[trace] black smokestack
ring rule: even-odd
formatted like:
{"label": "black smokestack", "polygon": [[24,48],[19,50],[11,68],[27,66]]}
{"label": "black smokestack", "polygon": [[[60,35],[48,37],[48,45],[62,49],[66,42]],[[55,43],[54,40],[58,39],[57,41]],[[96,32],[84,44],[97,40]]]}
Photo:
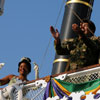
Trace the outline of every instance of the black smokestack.
{"label": "black smokestack", "polygon": [[[70,39],[76,37],[76,36],[73,31],[72,28],[72,24],[77,23],[75,24],[79,24],[82,18],[83,19],[90,19],[93,5],[94,0],[67,0],[65,7],[65,11],[64,14],[61,28],[60,35],[61,42],[66,41],[68,39]],[[56,53],[55,59],[53,65],[52,74],[57,74],[65,71],[68,61],[68,59],[69,55],[57,55]]]}

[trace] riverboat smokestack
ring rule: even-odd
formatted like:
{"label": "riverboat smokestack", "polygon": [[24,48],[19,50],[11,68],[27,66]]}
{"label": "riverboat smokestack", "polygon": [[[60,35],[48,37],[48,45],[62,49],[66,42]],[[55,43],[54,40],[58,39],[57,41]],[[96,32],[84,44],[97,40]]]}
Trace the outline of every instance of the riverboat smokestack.
{"label": "riverboat smokestack", "polygon": [[[68,39],[70,39],[76,37],[76,36],[72,29],[72,24],[77,23],[75,24],[79,24],[80,23],[80,19],[90,19],[93,5],[94,0],[67,0],[65,7],[65,10],[64,14],[61,28],[60,32],[60,36],[61,42],[66,41]],[[55,59],[53,63],[52,75],[54,74],[58,74],[65,71],[66,67],[68,63],[68,59],[69,55],[57,55],[56,53],[55,58]]]}

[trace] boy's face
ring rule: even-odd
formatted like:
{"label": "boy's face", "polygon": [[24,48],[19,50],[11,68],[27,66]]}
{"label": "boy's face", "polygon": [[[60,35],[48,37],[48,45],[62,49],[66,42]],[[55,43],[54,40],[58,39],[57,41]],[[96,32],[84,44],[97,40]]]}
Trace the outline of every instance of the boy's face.
{"label": "boy's face", "polygon": [[90,33],[89,24],[85,22],[81,23],[80,22],[80,26],[81,30],[85,33],[83,34],[89,34]]}

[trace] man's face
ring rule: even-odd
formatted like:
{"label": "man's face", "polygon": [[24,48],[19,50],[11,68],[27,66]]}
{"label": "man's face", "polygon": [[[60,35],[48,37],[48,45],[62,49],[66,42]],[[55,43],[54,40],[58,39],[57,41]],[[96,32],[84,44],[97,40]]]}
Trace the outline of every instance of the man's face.
{"label": "man's face", "polygon": [[83,34],[89,34],[90,33],[89,24],[85,22],[81,23],[80,22],[80,26],[81,30],[85,33]]}

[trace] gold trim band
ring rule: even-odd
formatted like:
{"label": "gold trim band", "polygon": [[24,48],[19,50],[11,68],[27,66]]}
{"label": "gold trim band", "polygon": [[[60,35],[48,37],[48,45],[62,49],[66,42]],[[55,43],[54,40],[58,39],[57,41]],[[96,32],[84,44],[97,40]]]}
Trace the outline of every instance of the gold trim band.
{"label": "gold trim band", "polygon": [[68,38],[70,39],[65,39],[61,42],[68,42],[66,41],[70,42],[73,42],[74,40],[74,38]]}
{"label": "gold trim band", "polygon": [[92,10],[92,5],[91,5],[87,2],[79,0],[71,0],[67,2],[66,3],[66,4],[75,3],[80,3],[85,5],[91,8]]}
{"label": "gold trim band", "polygon": [[66,59],[56,59],[56,61],[55,59],[53,63],[60,62],[68,62],[70,60]]}

